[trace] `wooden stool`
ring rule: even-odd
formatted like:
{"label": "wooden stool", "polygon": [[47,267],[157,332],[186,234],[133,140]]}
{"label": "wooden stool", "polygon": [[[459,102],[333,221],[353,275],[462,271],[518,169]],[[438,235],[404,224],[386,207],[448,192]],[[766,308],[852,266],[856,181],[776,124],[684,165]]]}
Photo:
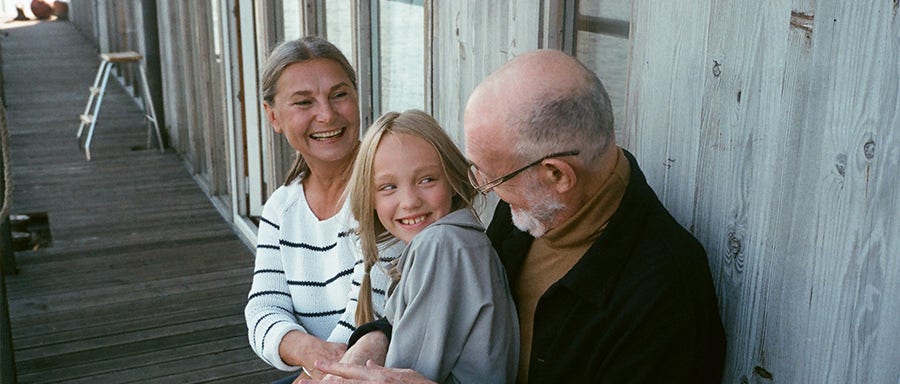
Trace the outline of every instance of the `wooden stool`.
{"label": "wooden stool", "polygon": [[90,145],[110,73],[113,63],[136,63],[139,67],[142,93],[141,97],[144,104],[145,117],[148,121],[148,129],[147,148],[150,148],[152,139],[150,129],[155,129],[156,137],[159,144],[160,152],[164,151],[162,140],[144,69],[141,64],[142,56],[136,52],[128,51],[100,54],[101,62],[92,87],[89,88],[90,94],[84,113],[80,115],[81,122],[76,135],[80,145],[84,126],[89,125],[87,136],[84,143],[84,148],[87,160],[91,160]]}

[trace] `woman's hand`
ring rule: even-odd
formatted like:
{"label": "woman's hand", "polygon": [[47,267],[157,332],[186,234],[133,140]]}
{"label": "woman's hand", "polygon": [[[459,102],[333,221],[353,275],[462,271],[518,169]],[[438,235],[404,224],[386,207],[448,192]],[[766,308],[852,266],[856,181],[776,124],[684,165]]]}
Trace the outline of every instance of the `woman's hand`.
{"label": "woman's hand", "polygon": [[347,350],[347,345],[342,343],[334,343],[325,341],[303,332],[295,331],[291,331],[284,336],[279,347],[279,352],[283,361],[290,365],[299,366],[303,367],[306,373],[313,379],[321,379],[324,375],[314,368],[314,364],[316,360],[336,361],[340,361]]}

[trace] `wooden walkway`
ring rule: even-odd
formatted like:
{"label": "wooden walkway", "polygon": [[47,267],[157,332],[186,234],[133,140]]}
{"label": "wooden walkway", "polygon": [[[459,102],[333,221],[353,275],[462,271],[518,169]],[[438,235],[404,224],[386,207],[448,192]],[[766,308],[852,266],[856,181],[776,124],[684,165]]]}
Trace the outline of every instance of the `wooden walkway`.
{"label": "wooden walkway", "polygon": [[12,213],[46,213],[52,241],[48,247],[15,253],[19,274],[7,277],[11,323],[19,383],[265,383],[284,376],[259,360],[248,347],[243,311],[252,272],[253,255],[214,208],[175,153],[138,149],[146,145],[146,125],[136,103],[111,78],[92,145],[92,161],[88,162],[76,144],[75,134],[99,61],[94,49],[69,22],[5,22],[0,20],[5,101],[10,132],[13,194]]}

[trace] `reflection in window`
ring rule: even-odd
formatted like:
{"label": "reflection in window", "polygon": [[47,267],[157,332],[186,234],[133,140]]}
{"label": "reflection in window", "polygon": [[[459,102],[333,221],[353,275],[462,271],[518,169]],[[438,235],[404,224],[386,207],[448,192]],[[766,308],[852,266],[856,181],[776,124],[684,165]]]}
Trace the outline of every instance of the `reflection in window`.
{"label": "reflection in window", "polygon": [[283,29],[281,36],[281,41],[293,40],[302,37],[303,27],[303,18],[302,13],[303,7],[302,0],[284,0],[282,3],[282,7],[281,14],[276,16],[281,16],[281,25]]}
{"label": "reflection in window", "polygon": [[424,8],[422,0],[379,0],[378,5],[378,38],[377,42],[379,56],[380,104],[379,114],[388,111],[401,111],[412,108],[424,109],[424,69],[425,47]]}
{"label": "reflection in window", "polygon": [[576,24],[577,36],[576,56],[584,63],[595,72],[604,84],[610,96],[613,110],[617,135],[621,132],[624,124],[626,85],[628,70],[629,43],[628,36],[631,18],[632,0],[612,0],[599,2],[589,1],[579,1]]}
{"label": "reflection in window", "polygon": [[325,8],[325,38],[338,47],[358,72],[359,66],[354,60],[354,50],[353,37],[355,26],[352,15],[353,5],[353,0],[330,0],[322,3]]}

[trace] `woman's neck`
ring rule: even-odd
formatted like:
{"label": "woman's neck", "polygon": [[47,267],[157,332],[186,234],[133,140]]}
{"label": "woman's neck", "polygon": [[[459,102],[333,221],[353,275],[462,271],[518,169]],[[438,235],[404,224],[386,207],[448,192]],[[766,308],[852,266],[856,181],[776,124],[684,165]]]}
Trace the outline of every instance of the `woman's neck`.
{"label": "woman's neck", "polygon": [[310,170],[303,180],[303,186],[307,201],[312,212],[321,220],[332,217],[340,211],[344,198],[344,192],[349,181],[354,155],[349,161],[345,161],[339,164],[309,164]]}

